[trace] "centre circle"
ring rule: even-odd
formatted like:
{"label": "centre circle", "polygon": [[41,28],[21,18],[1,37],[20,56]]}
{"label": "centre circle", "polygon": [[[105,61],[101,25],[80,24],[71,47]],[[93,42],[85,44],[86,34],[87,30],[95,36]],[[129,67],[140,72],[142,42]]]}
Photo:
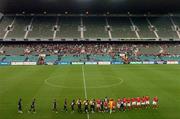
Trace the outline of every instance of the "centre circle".
{"label": "centre circle", "polygon": [[[121,78],[120,78],[113,76],[107,76],[108,78],[108,80],[115,81],[112,83],[108,82],[108,85],[107,83],[105,84],[101,84],[105,82],[102,81],[107,79],[103,79],[98,80],[97,78],[93,79],[95,81],[90,81],[92,82],[88,83],[89,78],[88,81],[86,78],[86,88],[108,88],[120,85],[122,84],[124,80]],[[82,86],[83,87],[74,86],[73,82],[74,84],[76,80],[74,81],[70,80],[66,78],[62,79],[65,80],[67,81],[68,80],[70,81],[67,83],[71,84],[71,86],[67,86],[63,85],[63,82],[62,84],[58,84],[59,82],[58,80],[58,83],[52,82],[53,79],[58,79],[54,77],[55,78],[51,77],[53,78],[49,78],[45,80],[45,84],[46,84],[52,87],[61,88],[67,88],[76,89],[80,89],[84,87]],[[88,85],[90,84],[91,86]]]}

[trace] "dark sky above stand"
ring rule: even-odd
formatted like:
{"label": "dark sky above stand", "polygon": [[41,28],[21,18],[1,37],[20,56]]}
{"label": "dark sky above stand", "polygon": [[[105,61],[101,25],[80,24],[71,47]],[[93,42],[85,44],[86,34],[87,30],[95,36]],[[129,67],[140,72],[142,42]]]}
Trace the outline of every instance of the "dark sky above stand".
{"label": "dark sky above stand", "polygon": [[0,12],[5,13],[21,13],[24,11],[27,13],[42,13],[45,11],[48,13],[65,13],[63,12],[67,11],[70,13],[84,13],[89,10],[89,13],[96,14],[104,13],[108,12],[113,13],[125,13],[129,11],[133,13],[146,13],[149,11],[153,13],[159,13],[176,12],[180,12],[180,0],[0,0]]}

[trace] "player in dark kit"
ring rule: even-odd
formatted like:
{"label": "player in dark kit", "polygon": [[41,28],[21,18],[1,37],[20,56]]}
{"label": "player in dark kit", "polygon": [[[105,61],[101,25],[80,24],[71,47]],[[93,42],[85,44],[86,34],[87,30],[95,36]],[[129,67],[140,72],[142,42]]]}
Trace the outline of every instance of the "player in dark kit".
{"label": "player in dark kit", "polygon": [[101,112],[104,112],[104,100],[102,99],[100,103],[100,106]]}
{"label": "player in dark kit", "polygon": [[122,98],[121,100],[120,103],[120,109],[121,111],[125,111],[124,107],[124,103]]}
{"label": "player in dark kit", "polygon": [[94,98],[93,100],[90,101],[90,109],[93,114],[95,111],[95,106],[96,102]]}
{"label": "player in dark kit", "polygon": [[54,99],[53,104],[53,111],[57,113],[58,113],[57,108],[57,103],[56,99]]}
{"label": "player in dark kit", "polygon": [[23,113],[22,108],[22,99],[20,98],[18,102],[18,113]]}
{"label": "player in dark kit", "polygon": [[67,99],[65,97],[64,105],[64,109],[63,109],[66,113],[67,111]]}
{"label": "player in dark kit", "polygon": [[35,106],[35,100],[34,98],[30,107],[29,112],[31,112],[36,113]]}
{"label": "player in dark kit", "polygon": [[75,100],[73,99],[71,103],[71,108],[72,112],[74,112]]}
{"label": "player in dark kit", "polygon": [[89,108],[87,107],[89,107],[89,103],[88,100],[85,100],[83,104],[84,104],[84,112],[87,113],[89,112]]}
{"label": "player in dark kit", "polygon": [[77,100],[78,112],[80,112],[81,114],[82,110],[82,104],[81,99],[79,99]]}

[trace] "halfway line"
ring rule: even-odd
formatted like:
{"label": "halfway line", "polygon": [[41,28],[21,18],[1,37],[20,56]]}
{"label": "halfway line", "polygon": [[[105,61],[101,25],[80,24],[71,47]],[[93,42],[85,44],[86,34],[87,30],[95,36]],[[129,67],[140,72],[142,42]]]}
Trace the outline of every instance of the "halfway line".
{"label": "halfway line", "polygon": [[[87,93],[86,82],[85,78],[84,65],[82,65],[82,73],[83,77],[84,89],[85,97],[87,100]],[[87,119],[89,119],[89,113],[87,113]]]}

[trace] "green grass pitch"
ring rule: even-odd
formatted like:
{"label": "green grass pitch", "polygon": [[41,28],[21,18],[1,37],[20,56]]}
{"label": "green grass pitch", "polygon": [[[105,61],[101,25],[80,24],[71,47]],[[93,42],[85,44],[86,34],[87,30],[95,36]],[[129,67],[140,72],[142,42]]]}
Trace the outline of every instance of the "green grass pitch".
{"label": "green grass pitch", "polygon": [[[159,103],[160,107],[156,110],[151,109],[139,110],[133,110],[125,112],[116,112],[112,114],[102,113],[89,114],[89,119],[180,119],[180,113],[179,115],[180,107],[180,65],[119,65],[97,66],[99,65],[92,66],[88,65],[84,66],[80,65],[69,65],[65,66],[14,66],[0,67],[0,119],[87,119],[87,114],[80,114],[76,112],[72,114],[70,112],[61,112],[61,111],[57,114],[51,111],[52,103],[53,99],[56,98],[58,102],[58,108],[60,111],[63,107],[63,102],[65,97],[66,99],[67,97],[69,104],[73,98],[80,98],[85,99],[85,91],[89,99],[94,98],[103,98],[106,96],[116,99],[119,97],[134,97],[148,95],[151,97],[155,96],[159,96]],[[37,114],[30,114],[26,111],[29,109],[31,102],[34,97],[37,101]],[[19,97],[22,97],[23,101],[23,106],[24,114],[17,114],[17,102]]]}

